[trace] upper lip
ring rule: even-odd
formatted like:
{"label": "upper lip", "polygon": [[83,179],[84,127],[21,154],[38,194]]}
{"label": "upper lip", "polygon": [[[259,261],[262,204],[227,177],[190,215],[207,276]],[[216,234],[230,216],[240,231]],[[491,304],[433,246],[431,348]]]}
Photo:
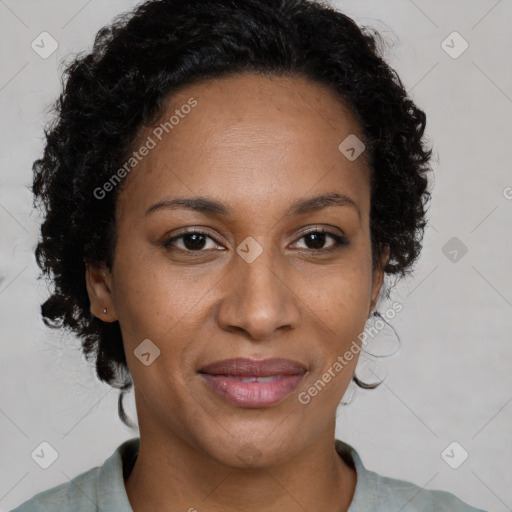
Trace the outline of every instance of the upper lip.
{"label": "upper lip", "polygon": [[214,362],[202,367],[198,372],[213,375],[221,375],[243,377],[263,377],[283,375],[290,375],[303,374],[308,370],[302,363],[284,358],[271,358],[262,360],[246,358],[234,358]]}

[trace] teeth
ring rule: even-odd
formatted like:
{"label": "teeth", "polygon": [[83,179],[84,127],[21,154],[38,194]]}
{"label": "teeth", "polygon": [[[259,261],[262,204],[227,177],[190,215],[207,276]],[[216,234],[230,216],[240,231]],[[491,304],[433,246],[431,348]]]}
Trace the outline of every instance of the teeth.
{"label": "teeth", "polygon": [[271,382],[277,380],[281,378],[280,376],[269,376],[267,377],[256,377],[244,378],[240,378],[234,377],[236,378],[242,382]]}

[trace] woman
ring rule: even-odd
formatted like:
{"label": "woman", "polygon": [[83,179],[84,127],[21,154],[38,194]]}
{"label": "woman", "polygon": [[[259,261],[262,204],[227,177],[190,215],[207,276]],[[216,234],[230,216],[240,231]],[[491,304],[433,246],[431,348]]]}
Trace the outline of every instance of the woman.
{"label": "woman", "polygon": [[34,164],[34,195],[47,211],[36,255],[42,270],[52,276],[55,288],[41,310],[48,326],[69,328],[82,338],[84,353],[95,361],[99,378],[121,389],[119,407],[121,419],[129,425],[122,406],[122,395],[134,384],[140,437],[124,442],[101,468],[93,468],[69,482],[38,494],[15,510],[138,512],[149,510],[228,511],[478,511],[448,492],[425,490],[409,482],[383,477],[365,468],[355,448],[335,438],[335,411],[352,379],[364,386],[354,375],[366,320],[376,311],[385,274],[404,277],[419,256],[429,194],[427,176],[431,151],[424,145],[425,114],[411,102],[395,72],[378,55],[379,38],[334,9],[310,0],[155,0],[144,3],[99,32],[92,53],[78,58],[67,68],[67,83],[57,105],[58,118],[48,131],[44,156]]}

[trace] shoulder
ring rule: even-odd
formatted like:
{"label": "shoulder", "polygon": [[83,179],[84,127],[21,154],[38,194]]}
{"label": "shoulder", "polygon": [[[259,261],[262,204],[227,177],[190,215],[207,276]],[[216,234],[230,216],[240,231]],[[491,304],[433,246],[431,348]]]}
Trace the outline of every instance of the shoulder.
{"label": "shoulder", "polygon": [[101,466],[95,467],[78,475],[69,481],[34,495],[31,499],[23,503],[11,512],[96,512],[100,510],[107,512],[131,512],[131,508],[129,503],[124,484],[123,473],[131,468],[137,456],[140,442],[140,438],[132,438],[119,445],[112,455]]}
{"label": "shoulder", "polygon": [[96,484],[100,470],[98,466],[79,475],[70,481],[61,484],[36,494],[31,498],[20,505],[10,512],[67,512],[71,510],[78,512],[87,512],[96,510],[96,505],[94,500],[96,495]]}
{"label": "shoulder", "polygon": [[425,489],[411,482],[378,475],[372,471],[374,476],[376,500],[383,505],[399,506],[402,512],[486,512],[468,504],[452,493],[446,491]]}
{"label": "shoulder", "polygon": [[487,512],[469,505],[453,494],[446,491],[425,489],[411,482],[380,475],[366,468],[354,447],[347,443],[337,439],[335,443],[336,449],[345,462],[354,467],[357,472],[357,482],[354,495],[348,512],[375,512],[385,510],[399,510],[403,512]]}

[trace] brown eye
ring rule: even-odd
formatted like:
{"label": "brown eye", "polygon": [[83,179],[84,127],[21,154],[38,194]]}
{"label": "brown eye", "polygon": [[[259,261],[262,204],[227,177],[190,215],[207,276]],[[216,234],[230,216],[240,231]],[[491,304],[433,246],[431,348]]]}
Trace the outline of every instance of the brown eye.
{"label": "brown eye", "polygon": [[[343,245],[348,245],[347,240],[342,237],[330,232],[322,230],[313,230],[301,236],[299,240],[305,240],[306,248],[315,251],[326,251],[333,250]],[[331,239],[331,243],[327,248],[325,245],[327,240]]]}
{"label": "brown eye", "polygon": [[182,236],[183,243],[186,248],[190,250],[199,250],[205,247],[204,246],[206,241],[206,236],[194,233],[193,234],[189,234]]}
{"label": "brown eye", "polygon": [[308,248],[315,249],[323,249],[327,237],[325,233],[313,232],[303,237],[306,241],[306,245],[308,245]]}
{"label": "brown eye", "polygon": [[[167,240],[162,245],[169,250],[177,248],[176,249],[188,252],[200,252],[204,249],[214,249],[220,247],[215,240],[208,234],[196,231],[183,233]],[[208,241],[212,242],[210,247],[207,247]]]}

